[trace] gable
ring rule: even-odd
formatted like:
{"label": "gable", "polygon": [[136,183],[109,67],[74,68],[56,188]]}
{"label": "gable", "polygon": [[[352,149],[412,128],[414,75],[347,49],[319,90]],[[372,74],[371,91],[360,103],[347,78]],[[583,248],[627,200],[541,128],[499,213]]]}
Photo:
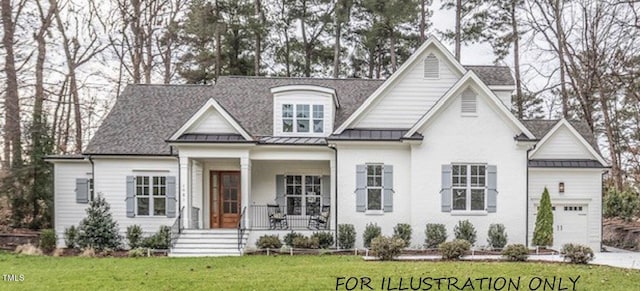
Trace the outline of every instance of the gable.
{"label": "gable", "polygon": [[546,141],[540,143],[538,148],[532,153],[531,158],[534,159],[594,159],[594,157],[587,146],[580,141],[577,136],[573,134],[569,128],[562,123],[556,131],[552,132],[550,136],[546,137]]}
{"label": "gable", "polygon": [[211,107],[206,110],[184,133],[203,133],[226,134],[237,134],[239,133],[215,108]]}
{"label": "gable", "polygon": [[[433,43],[432,44],[416,57],[415,61],[408,66],[404,72],[380,94],[375,103],[354,122],[353,128],[409,128],[450,89],[462,75],[462,74]],[[432,73],[425,75],[425,61],[431,54],[438,59],[438,77],[434,78]]]}

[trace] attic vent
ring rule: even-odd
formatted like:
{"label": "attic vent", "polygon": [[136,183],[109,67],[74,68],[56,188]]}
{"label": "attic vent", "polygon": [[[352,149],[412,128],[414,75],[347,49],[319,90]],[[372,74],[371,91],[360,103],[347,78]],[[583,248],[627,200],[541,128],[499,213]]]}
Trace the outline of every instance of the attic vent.
{"label": "attic vent", "polygon": [[466,114],[476,114],[477,112],[477,97],[474,91],[470,89],[466,89],[462,94],[461,99],[461,112],[463,115]]}
{"label": "attic vent", "polygon": [[436,56],[432,53],[431,52],[424,60],[424,78],[435,78],[435,79],[439,78],[439,61]]}

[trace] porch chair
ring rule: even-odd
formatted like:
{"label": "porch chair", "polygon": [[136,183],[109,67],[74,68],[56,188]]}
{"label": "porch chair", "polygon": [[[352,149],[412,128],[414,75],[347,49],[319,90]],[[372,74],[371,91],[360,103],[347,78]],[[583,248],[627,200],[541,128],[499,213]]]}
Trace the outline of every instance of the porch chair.
{"label": "porch chair", "polygon": [[267,204],[268,215],[269,223],[269,228],[272,229],[288,229],[287,217],[285,213],[282,213],[279,205],[275,204]]}
{"label": "porch chair", "polygon": [[321,211],[319,215],[313,215],[309,217],[308,226],[309,229],[327,229],[328,227],[329,218],[330,210],[330,206],[328,205],[323,205]]}

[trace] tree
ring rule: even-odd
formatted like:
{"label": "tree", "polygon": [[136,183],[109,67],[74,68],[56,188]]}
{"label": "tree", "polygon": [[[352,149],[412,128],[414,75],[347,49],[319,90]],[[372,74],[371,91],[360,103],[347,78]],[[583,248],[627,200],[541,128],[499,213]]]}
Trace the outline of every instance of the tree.
{"label": "tree", "polygon": [[[13,0],[3,0],[0,2],[1,16],[1,20],[3,28],[3,39],[2,43],[5,51],[4,71],[6,76],[6,85],[4,103],[5,114],[4,135],[4,157],[5,169],[19,167],[22,163],[21,133],[20,118],[20,109],[18,85],[18,70],[16,66],[15,49],[15,38],[16,24],[21,12],[25,5],[25,1],[18,1],[15,5]],[[15,16],[14,9],[16,10]]]}
{"label": "tree", "polygon": [[421,43],[425,41],[426,39],[426,34],[427,30],[431,27],[432,23],[428,19],[433,16],[433,11],[428,8],[433,4],[433,0],[419,0],[420,4],[420,17],[419,15],[420,21],[419,27],[420,35],[420,41]]}
{"label": "tree", "polygon": [[553,245],[553,215],[551,202],[549,193],[547,188],[545,187],[541,198],[536,219],[535,226],[532,243],[537,246],[549,246]]}
{"label": "tree", "polygon": [[110,206],[99,192],[94,200],[90,201],[89,206],[86,210],[87,215],[80,223],[78,230],[78,244],[80,248],[93,248],[99,250],[108,249],[116,249],[120,247],[122,238],[119,233],[118,223],[114,220],[110,211]]}
{"label": "tree", "polygon": [[454,30],[447,30],[443,35],[445,38],[454,40],[455,48],[455,56],[456,60],[460,61],[461,53],[461,45],[464,44],[476,42],[485,36],[486,20],[488,15],[487,10],[486,1],[482,0],[444,0],[441,9],[455,9],[455,26]]}
{"label": "tree", "polygon": [[182,32],[181,41],[187,46],[187,50],[179,59],[178,68],[178,73],[188,84],[205,84],[217,77],[216,73],[218,64],[217,58],[216,32],[218,28],[219,17],[216,13],[216,8],[209,2],[202,0],[192,1],[189,6]]}

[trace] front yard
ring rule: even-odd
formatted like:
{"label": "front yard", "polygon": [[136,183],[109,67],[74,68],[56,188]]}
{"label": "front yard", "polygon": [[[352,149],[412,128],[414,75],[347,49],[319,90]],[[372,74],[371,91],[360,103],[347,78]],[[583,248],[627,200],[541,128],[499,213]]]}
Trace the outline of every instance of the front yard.
{"label": "front yard", "polygon": [[[371,281],[363,287],[361,279],[354,290],[404,290],[399,288],[430,290],[573,290],[575,281],[575,290],[640,290],[640,271],[589,265],[575,265],[551,263],[462,262],[366,262],[359,256],[256,256],[209,258],[171,258],[165,257],[143,258],[101,258],[30,256],[19,256],[2,252],[0,256],[0,271],[3,277],[0,283],[0,290],[39,290],[43,289],[66,290],[238,290],[346,290],[355,286],[356,280],[348,277],[367,277]],[[545,279],[550,283],[555,278],[555,288],[543,288]],[[469,277],[474,287],[462,288]],[[518,283],[519,289],[507,283],[502,289],[503,281]],[[434,278],[443,278],[439,289]],[[496,289],[488,289],[489,279],[481,278],[491,278],[491,286]],[[404,281],[399,285],[400,278]],[[413,287],[410,281],[413,277]]]}

